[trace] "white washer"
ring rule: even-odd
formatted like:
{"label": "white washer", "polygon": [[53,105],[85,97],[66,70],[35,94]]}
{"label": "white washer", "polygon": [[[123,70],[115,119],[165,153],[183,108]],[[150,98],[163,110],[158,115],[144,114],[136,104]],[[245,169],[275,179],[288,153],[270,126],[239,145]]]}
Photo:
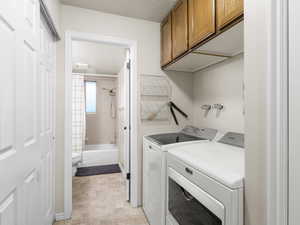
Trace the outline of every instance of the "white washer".
{"label": "white washer", "polygon": [[220,140],[225,143],[214,142],[199,143],[190,143],[184,146],[177,146],[169,150],[167,158],[168,163],[167,202],[167,225],[184,225],[201,224],[224,225],[243,225],[243,214],[244,164],[245,153],[243,148],[230,145],[229,144],[242,142],[239,140],[235,141],[234,139],[239,139],[243,136],[230,133]]}
{"label": "white washer", "polygon": [[169,150],[177,146],[183,147],[189,143],[205,143],[213,139],[216,135],[217,131],[213,129],[201,129],[192,127],[188,127],[177,133],[172,133],[152,135],[144,137],[143,156],[143,208],[150,225],[165,225],[166,221],[166,191],[167,169],[167,163],[166,159],[168,150]]}

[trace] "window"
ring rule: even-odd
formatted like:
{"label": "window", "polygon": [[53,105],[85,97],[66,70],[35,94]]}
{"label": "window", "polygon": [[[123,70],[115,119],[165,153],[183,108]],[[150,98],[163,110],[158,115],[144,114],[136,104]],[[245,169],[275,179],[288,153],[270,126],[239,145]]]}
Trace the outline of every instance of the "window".
{"label": "window", "polygon": [[96,81],[86,81],[85,84],[85,89],[86,107],[86,113],[96,113]]}

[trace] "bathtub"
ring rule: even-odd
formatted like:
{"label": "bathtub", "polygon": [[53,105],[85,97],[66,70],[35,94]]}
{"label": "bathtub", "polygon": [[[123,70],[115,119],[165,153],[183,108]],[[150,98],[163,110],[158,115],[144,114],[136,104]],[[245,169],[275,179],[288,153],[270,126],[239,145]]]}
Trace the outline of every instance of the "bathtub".
{"label": "bathtub", "polygon": [[93,166],[104,165],[117,164],[118,162],[118,150],[116,145],[114,144],[100,144],[98,145],[86,145],[85,150],[86,151],[83,151],[82,161],[83,162],[79,163],[78,167],[84,167]]}

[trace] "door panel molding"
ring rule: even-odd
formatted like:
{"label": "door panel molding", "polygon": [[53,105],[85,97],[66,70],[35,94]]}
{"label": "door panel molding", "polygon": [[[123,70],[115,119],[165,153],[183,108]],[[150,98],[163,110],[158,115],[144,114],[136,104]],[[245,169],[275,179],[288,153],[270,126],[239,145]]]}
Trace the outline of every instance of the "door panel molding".
{"label": "door panel molding", "polygon": [[[40,42],[40,33],[38,28],[40,27],[40,9],[38,0],[10,0],[0,2],[0,60],[2,63],[2,72],[0,76],[0,188],[0,225],[48,225],[52,224],[54,216],[54,176],[53,170],[54,166],[54,155],[53,150],[55,146],[52,133],[54,125],[49,123],[55,123],[54,112],[49,112],[48,117],[48,131],[50,138],[45,142],[39,132],[42,130],[42,117],[40,111],[41,104],[39,95],[40,93]],[[49,95],[54,94],[54,83],[49,83],[55,80],[55,68],[50,68],[51,73],[48,84],[46,89],[48,94],[47,104],[51,106],[46,110],[54,109],[54,97]],[[42,153],[45,148],[48,153],[46,163],[47,178],[41,173]],[[44,197],[46,198],[48,214],[52,214],[51,219],[46,222],[42,217],[42,207]],[[49,66],[55,67],[55,55],[49,59]],[[44,179],[48,187],[47,192],[43,192],[41,184]],[[55,54],[55,50],[50,48],[51,54]],[[49,213],[49,208],[53,209]],[[49,37],[48,41],[53,40]],[[50,44],[53,48],[56,46]]]}
{"label": "door panel molding", "polygon": [[0,224],[3,225],[16,225],[17,218],[15,216],[17,213],[17,202],[16,198],[15,189],[13,192],[9,193],[7,197],[0,203]]}

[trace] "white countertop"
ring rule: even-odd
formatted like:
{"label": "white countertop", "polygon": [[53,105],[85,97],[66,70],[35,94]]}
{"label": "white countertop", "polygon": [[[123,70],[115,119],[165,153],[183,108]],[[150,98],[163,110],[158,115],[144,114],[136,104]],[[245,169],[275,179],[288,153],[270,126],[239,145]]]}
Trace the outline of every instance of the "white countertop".
{"label": "white countertop", "polygon": [[168,150],[170,154],[176,157],[192,167],[232,189],[236,189],[244,187],[245,165],[245,149],[215,142],[203,142],[201,143],[193,143],[186,145],[174,147]]}

